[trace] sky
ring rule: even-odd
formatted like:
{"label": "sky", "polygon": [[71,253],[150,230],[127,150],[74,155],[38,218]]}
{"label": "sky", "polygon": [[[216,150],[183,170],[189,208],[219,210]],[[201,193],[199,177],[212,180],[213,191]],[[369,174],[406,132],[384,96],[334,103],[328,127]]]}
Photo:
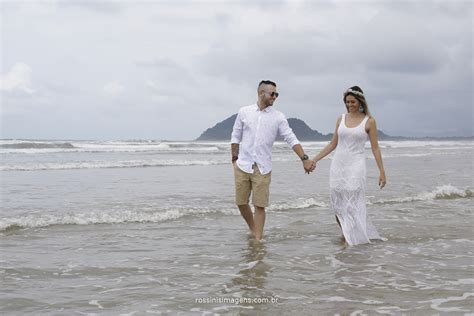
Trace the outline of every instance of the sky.
{"label": "sky", "polygon": [[0,112],[1,138],[113,140],[147,139],[160,140],[193,140],[208,128],[236,113],[239,108],[256,102],[258,81],[265,79],[276,81],[280,96],[273,106],[288,117],[303,119],[311,128],[326,134],[334,131],[337,117],[346,111],[341,96],[347,88],[358,84],[364,91],[371,113],[376,120],[378,129],[395,136],[473,136],[473,2],[460,0],[373,1],[310,0],[306,1],[258,0],[234,1],[188,1],[184,0],[152,1],[94,1],[90,0],[12,1],[0,0],[1,25]]}

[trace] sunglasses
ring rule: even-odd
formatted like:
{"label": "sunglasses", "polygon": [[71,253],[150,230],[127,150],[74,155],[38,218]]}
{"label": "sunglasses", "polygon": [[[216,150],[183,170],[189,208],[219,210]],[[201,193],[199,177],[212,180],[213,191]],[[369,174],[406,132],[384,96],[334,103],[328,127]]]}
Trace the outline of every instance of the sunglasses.
{"label": "sunglasses", "polygon": [[272,97],[278,98],[279,94],[278,92],[273,92],[269,93],[271,92],[265,92],[264,90],[264,93],[268,94]]}

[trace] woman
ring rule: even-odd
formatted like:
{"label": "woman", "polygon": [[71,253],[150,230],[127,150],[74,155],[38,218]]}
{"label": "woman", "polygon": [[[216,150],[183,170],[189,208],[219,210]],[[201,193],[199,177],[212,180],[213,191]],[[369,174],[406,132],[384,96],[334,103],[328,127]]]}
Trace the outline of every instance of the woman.
{"label": "woman", "polygon": [[370,243],[370,239],[381,239],[377,231],[367,216],[366,211],[365,193],[366,173],[366,168],[364,148],[366,141],[370,139],[371,146],[380,174],[378,183],[381,189],[386,185],[386,178],[381,155],[378,143],[376,121],[370,114],[364,94],[360,87],[354,86],[345,91],[343,100],[347,109],[347,114],[343,114],[338,118],[334,135],[330,143],[313,158],[315,164],[320,160],[336,149],[335,154],[331,162],[330,175],[331,204],[336,216],[336,220],[342,231],[345,243],[352,245]]}

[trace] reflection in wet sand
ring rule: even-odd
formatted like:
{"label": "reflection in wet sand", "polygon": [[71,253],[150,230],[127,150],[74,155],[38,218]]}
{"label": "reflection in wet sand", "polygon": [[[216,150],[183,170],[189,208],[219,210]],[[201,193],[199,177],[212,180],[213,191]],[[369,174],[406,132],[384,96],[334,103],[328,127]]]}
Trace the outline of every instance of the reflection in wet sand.
{"label": "reflection in wet sand", "polygon": [[254,296],[258,290],[263,290],[266,280],[266,278],[271,268],[264,260],[267,253],[265,243],[254,240],[256,239],[249,238],[248,242],[248,246],[244,253],[242,262],[240,265],[241,268],[238,273],[239,276],[232,279],[234,286],[238,286],[243,291],[249,291],[246,293],[241,293],[247,296]]}

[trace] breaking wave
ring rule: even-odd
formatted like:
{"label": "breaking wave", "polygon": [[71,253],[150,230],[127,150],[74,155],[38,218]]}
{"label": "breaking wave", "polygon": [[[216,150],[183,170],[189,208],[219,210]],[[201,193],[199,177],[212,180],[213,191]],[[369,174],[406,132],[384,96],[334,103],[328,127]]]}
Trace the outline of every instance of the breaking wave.
{"label": "breaking wave", "polygon": [[20,143],[4,144],[0,144],[0,148],[13,149],[49,149],[53,148],[58,149],[70,149],[77,148],[71,144],[67,142],[61,143],[55,143],[33,142],[22,142]]}
{"label": "breaking wave", "polygon": [[425,192],[412,196],[391,199],[381,200],[373,202],[368,202],[368,204],[391,204],[412,202],[419,201],[442,200],[447,200],[467,198],[473,198],[473,192],[469,189],[460,189],[449,184],[436,187],[435,189],[429,192]]}
{"label": "breaking wave", "polygon": [[230,164],[229,160],[220,160],[143,160],[110,161],[96,161],[57,163],[35,163],[16,165],[6,165],[0,166],[0,171],[27,171],[50,170],[60,170],[83,169],[119,168],[139,168],[152,167],[175,166],[190,166],[199,165],[204,166],[209,165]]}
{"label": "breaking wave", "polygon": [[[176,220],[186,216],[196,216],[213,214],[224,215],[240,215],[238,208],[229,206],[225,208],[195,208],[164,210],[158,210],[154,211],[146,210],[119,210],[115,212],[103,212],[95,211],[84,213],[71,213],[62,215],[50,214],[38,214],[21,216],[17,217],[0,219],[0,231],[12,231],[20,229],[46,227],[57,225],[84,225],[107,224],[140,223],[157,223],[167,221]],[[300,199],[293,201],[273,205],[267,209],[269,212],[280,211],[292,209],[300,209],[314,207],[327,207],[327,204],[319,202],[312,198],[307,199]]]}
{"label": "breaking wave", "polygon": [[[9,231],[27,228],[32,228],[47,227],[57,225],[85,225],[108,224],[139,223],[157,223],[167,221],[176,220],[186,216],[197,216],[213,214],[222,215],[239,215],[237,208],[233,206],[228,206],[221,208],[190,208],[150,211],[149,209],[145,210],[118,210],[114,212],[105,212],[97,211],[62,214],[36,214],[0,219],[0,231]],[[472,198],[473,194],[469,188],[463,190],[450,185],[437,186],[433,191],[421,193],[414,196],[382,200],[367,203],[369,204],[391,204],[413,202],[418,201],[441,200]],[[319,200],[312,198],[301,198],[286,202],[280,202],[273,204],[268,207],[268,212],[283,212],[296,209],[317,208],[329,208],[329,201]]]}

